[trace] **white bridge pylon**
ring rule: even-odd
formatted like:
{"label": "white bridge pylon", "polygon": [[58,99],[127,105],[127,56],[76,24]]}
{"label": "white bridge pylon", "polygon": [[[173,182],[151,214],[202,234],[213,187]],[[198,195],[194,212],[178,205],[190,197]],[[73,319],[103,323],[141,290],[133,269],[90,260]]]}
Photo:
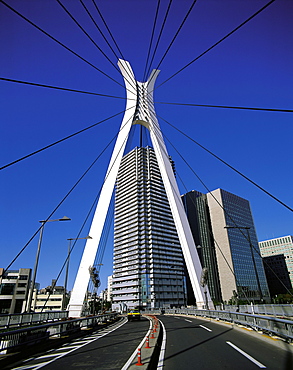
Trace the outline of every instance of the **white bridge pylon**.
{"label": "white bridge pylon", "polygon": [[127,91],[127,99],[125,112],[100,195],[89,233],[92,239],[87,240],[71,295],[70,301],[68,307],[70,317],[80,317],[82,313],[84,301],[90,277],[89,269],[94,263],[111,199],[113,193],[118,172],[132,124],[139,124],[145,126],[149,131],[171,210],[191,282],[196,300],[197,306],[200,309],[208,303],[209,308],[214,308],[208,291],[204,292],[204,288],[200,284],[202,268],[181,198],[159,124],[154,110],[153,97],[154,84],[159,71],[153,70],[147,82],[137,82],[129,62],[119,59],[118,64],[121,71]]}

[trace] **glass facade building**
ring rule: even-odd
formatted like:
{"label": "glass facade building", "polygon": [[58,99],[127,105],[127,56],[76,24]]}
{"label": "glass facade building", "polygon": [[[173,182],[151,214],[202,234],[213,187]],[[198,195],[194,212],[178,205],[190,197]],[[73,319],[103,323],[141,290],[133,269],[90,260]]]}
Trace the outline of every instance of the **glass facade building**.
{"label": "glass facade building", "polygon": [[269,301],[270,298],[265,274],[252,215],[249,202],[247,200],[221,189],[218,189],[207,194],[207,199],[211,221],[213,235],[216,247],[216,251],[220,282],[223,301],[227,302],[231,299],[238,297],[238,299],[245,301]]}
{"label": "glass facade building", "polygon": [[208,278],[207,283],[211,297],[214,302],[221,302],[222,298],[219,277],[215,246],[213,236],[206,195],[196,191],[192,191],[182,195],[182,200],[188,219],[190,226],[202,267],[208,269]]}
{"label": "glass facade building", "polygon": [[112,283],[112,290],[113,308],[121,310],[136,308],[158,308],[180,306],[184,304],[186,298],[183,255],[167,197],[154,151],[151,147],[136,147],[123,157],[116,182],[114,228],[114,261]]}

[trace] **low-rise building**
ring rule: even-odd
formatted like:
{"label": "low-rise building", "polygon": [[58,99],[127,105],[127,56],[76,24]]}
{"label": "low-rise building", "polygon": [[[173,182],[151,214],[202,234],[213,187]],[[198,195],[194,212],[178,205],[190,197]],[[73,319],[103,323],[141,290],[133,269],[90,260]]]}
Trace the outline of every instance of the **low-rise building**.
{"label": "low-rise building", "polygon": [[10,270],[4,271],[4,269],[0,267],[0,314],[7,314],[20,313],[25,312],[29,289],[31,276],[31,269],[27,268],[21,268],[18,270]]}
{"label": "low-rise building", "polygon": [[32,305],[31,309],[35,312],[48,311],[60,311],[64,309],[65,290],[63,286],[56,286],[56,280],[53,279],[51,285],[41,289],[39,291],[35,290],[32,301]]}
{"label": "low-rise building", "polygon": [[270,239],[259,242],[260,251],[262,257],[267,257],[280,255],[280,254],[284,255],[284,260],[286,264],[291,282],[292,287],[293,285],[293,236],[288,235],[281,237]]}

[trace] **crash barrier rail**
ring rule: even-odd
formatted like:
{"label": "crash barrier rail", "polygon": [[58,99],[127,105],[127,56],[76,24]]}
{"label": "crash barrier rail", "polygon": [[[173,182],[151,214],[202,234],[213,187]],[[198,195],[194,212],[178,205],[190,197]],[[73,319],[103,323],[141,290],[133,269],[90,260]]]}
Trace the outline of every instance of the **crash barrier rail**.
{"label": "crash barrier rail", "polygon": [[242,325],[253,329],[259,331],[284,338],[286,341],[291,342],[293,341],[293,320],[282,319],[274,317],[265,316],[259,315],[236,312],[226,311],[206,310],[202,310],[187,308],[177,308],[175,309],[165,309],[163,313],[170,314],[181,314],[198,316],[220,320]]}
{"label": "crash barrier rail", "polygon": [[0,314],[0,330],[19,327],[39,324],[47,322],[59,320],[64,319],[68,317],[68,311],[45,311],[47,312],[33,313],[9,314]]}
{"label": "crash barrier rail", "polygon": [[33,345],[36,343],[47,340],[51,337],[59,338],[65,336],[76,333],[83,328],[92,328],[98,325],[114,320],[119,314],[115,312],[106,314],[94,316],[90,316],[78,319],[64,318],[63,321],[53,322],[41,325],[28,327],[20,329],[0,332],[0,355],[17,351],[19,351],[21,347]]}
{"label": "crash barrier rail", "polygon": [[245,313],[263,315],[269,315],[285,317],[293,317],[293,304],[262,304],[258,305],[256,304],[250,305],[228,305],[216,306],[216,310],[221,310]]}

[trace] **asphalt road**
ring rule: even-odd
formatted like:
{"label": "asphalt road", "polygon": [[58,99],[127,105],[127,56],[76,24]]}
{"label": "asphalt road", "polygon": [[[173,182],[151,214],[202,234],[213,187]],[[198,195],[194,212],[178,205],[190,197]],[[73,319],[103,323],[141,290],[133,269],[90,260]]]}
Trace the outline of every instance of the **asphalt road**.
{"label": "asphalt road", "polygon": [[243,329],[234,329],[230,326],[222,325],[210,321],[180,316],[159,316],[166,329],[166,346],[163,369],[169,370],[192,369],[210,370],[213,369],[220,370],[225,369],[236,370],[243,370],[265,368],[275,370],[293,369],[293,352],[287,350],[289,345],[285,343],[281,343],[281,347],[271,344],[273,339],[260,340],[258,334],[246,334]]}
{"label": "asphalt road", "polygon": [[143,318],[139,321],[126,322],[118,328],[114,330],[116,324],[88,335],[70,342],[57,349],[49,351],[40,355],[25,361],[10,369],[26,370],[27,369],[33,370],[43,368],[46,370],[61,370],[74,369],[87,370],[91,369],[108,370],[120,370],[124,365],[135,350],[149,329],[149,319]]}

